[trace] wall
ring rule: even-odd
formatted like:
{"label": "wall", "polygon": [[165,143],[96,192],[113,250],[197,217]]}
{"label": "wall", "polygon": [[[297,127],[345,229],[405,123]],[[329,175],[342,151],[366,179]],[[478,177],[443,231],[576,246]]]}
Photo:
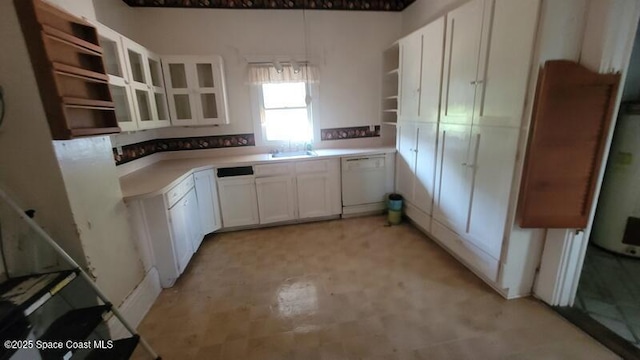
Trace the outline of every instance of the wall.
{"label": "wall", "polygon": [[[159,137],[174,137],[253,133],[254,129],[250,90],[246,82],[246,58],[281,56],[305,57],[305,48],[302,11],[292,10],[225,10],[140,8],[135,11],[136,32],[133,39],[160,54],[219,54],[224,58],[231,124],[226,126],[197,128],[168,128],[156,130]],[[313,119],[317,128],[327,128],[372,125],[380,124],[382,51],[400,36],[401,17],[398,13],[327,11],[306,11],[308,29],[308,52],[312,61],[320,66],[321,77],[319,94],[313,98],[319,106],[319,119]],[[379,145],[379,137],[363,140],[329,141],[330,145],[342,146],[359,145]]]}
{"label": "wall", "polygon": [[402,34],[406,35],[431,22],[449,11],[458,7],[469,0],[417,0],[402,12]]}
{"label": "wall", "polygon": [[[533,107],[536,83],[539,70],[547,60],[564,59],[579,61],[586,19],[587,0],[566,0],[560,1],[542,0],[540,9],[538,30],[530,78],[519,146],[519,154],[525,154],[529,130],[529,124]],[[501,280],[502,286],[509,289],[509,297],[528,295],[532,289],[536,271],[539,265],[545,242],[546,229],[522,229],[517,224],[515,211],[511,211],[512,215],[509,221],[509,240],[506,244],[503,253],[504,276]],[[520,156],[516,165],[511,197],[511,206],[516,207],[524,158]]]}
{"label": "wall", "polygon": [[[135,39],[135,18],[138,10],[127,5],[121,0],[92,0],[92,4],[95,10],[94,16],[99,22],[116,31],[128,37]],[[68,1],[72,1],[77,2],[77,0],[65,0]],[[83,2],[89,2],[91,1],[83,0]],[[56,0],[59,1],[66,1],[64,0]]]}
{"label": "wall", "polygon": [[[104,136],[62,141],[54,141],[54,148],[67,192],[73,215],[85,254],[88,268],[96,278],[96,282],[103,290],[115,305],[119,305],[141,281],[144,275],[141,261],[136,248],[134,236],[129,222],[127,209],[123,202],[109,137]],[[93,3],[89,1],[80,2],[67,0],[49,0],[73,14],[92,19],[96,18]],[[98,9],[106,11],[106,3]],[[113,2],[109,4],[119,9],[118,4]],[[94,10],[93,14],[87,11]]]}
{"label": "wall", "polygon": [[[54,239],[60,243],[81,265],[88,267],[97,278],[97,282],[117,306],[132,291],[142,278],[142,267],[133,241],[113,159],[109,137],[104,137],[52,142],[45,114],[41,104],[35,79],[12,1],[1,1],[0,6],[0,41],[10,49],[0,54],[0,85],[4,86],[7,112],[4,125],[0,129],[0,183],[9,190],[23,207],[36,209],[36,219]],[[57,0],[52,2],[75,14],[91,19],[95,18],[93,4],[88,1]]]}
{"label": "wall", "polygon": [[23,209],[36,209],[35,220],[77,261],[83,264],[84,254],[75,225],[61,171],[58,166],[45,113],[40,101],[37,85],[13,3],[13,1],[0,1],[0,41],[8,50],[0,51],[0,84],[3,88],[6,107],[4,122],[0,128],[0,187],[7,190]]}

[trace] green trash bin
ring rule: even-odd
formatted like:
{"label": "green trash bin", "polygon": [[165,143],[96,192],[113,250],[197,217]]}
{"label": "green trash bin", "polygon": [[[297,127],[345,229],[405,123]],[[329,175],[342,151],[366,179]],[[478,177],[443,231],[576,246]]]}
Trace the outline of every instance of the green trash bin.
{"label": "green trash bin", "polygon": [[388,222],[392,225],[396,225],[400,223],[402,218],[402,213],[403,199],[401,195],[397,194],[390,194],[388,197]]}
{"label": "green trash bin", "polygon": [[402,216],[402,212],[401,211],[393,210],[389,210],[388,213],[388,220],[389,224],[393,225],[397,225],[401,223]]}

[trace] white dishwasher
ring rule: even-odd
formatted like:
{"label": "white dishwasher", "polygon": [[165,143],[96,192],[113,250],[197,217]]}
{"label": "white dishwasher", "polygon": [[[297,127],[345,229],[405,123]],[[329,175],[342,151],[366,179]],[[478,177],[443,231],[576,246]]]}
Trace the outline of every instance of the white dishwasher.
{"label": "white dishwasher", "polygon": [[348,157],[342,158],[342,192],[343,214],[350,214],[382,210],[385,208],[385,196],[387,192],[387,160],[385,154],[368,156]]}

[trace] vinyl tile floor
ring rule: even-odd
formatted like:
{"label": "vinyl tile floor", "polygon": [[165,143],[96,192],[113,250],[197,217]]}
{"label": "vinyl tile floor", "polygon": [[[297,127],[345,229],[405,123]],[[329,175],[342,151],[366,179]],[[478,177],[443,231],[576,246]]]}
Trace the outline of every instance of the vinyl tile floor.
{"label": "vinyl tile floor", "polygon": [[[431,240],[409,224],[387,227],[384,216],[373,216],[217,234],[206,239],[175,286],[163,291],[139,327],[140,332],[160,354],[164,360],[182,359],[333,359],[617,359],[617,356],[541,303],[530,298],[506,301]],[[134,358],[145,358],[139,346]]]}
{"label": "vinyl tile floor", "polygon": [[618,255],[592,245],[588,248],[578,289],[575,306],[631,343],[640,349],[640,259]]}

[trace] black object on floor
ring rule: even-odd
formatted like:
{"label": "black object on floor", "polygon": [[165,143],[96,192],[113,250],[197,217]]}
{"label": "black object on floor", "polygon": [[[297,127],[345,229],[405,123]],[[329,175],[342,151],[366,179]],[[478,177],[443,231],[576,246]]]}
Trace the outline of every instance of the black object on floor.
{"label": "black object on floor", "polygon": [[617,354],[626,360],[640,360],[640,350],[632,344],[611,330],[580,310],[570,307],[551,307],[562,316]]}
{"label": "black object on floor", "polygon": [[[111,304],[106,304],[92,307],[71,310],[54,321],[40,338],[40,340],[47,341],[60,341],[65,342],[69,340],[76,341],[81,341],[86,339],[91,333],[103,320],[102,315],[111,309]],[[41,351],[42,359],[46,360],[51,359],[61,359],[65,354],[69,352],[69,349],[64,348],[62,349],[54,349]]]}
{"label": "black object on floor", "polygon": [[[0,300],[0,313],[5,314],[11,314],[4,317],[0,333],[0,337],[3,341],[12,340],[22,340],[26,339],[29,333],[31,326],[28,320],[16,305],[6,300]],[[2,346],[0,349],[0,360],[9,359],[17,350],[17,348]]]}
{"label": "black object on floor", "polygon": [[87,354],[79,353],[74,355],[71,360],[81,359],[88,360],[128,360],[131,356],[139,342],[140,337],[137,334],[129,338],[126,338],[113,341],[113,347],[110,349],[100,349],[96,348],[92,350]]}

